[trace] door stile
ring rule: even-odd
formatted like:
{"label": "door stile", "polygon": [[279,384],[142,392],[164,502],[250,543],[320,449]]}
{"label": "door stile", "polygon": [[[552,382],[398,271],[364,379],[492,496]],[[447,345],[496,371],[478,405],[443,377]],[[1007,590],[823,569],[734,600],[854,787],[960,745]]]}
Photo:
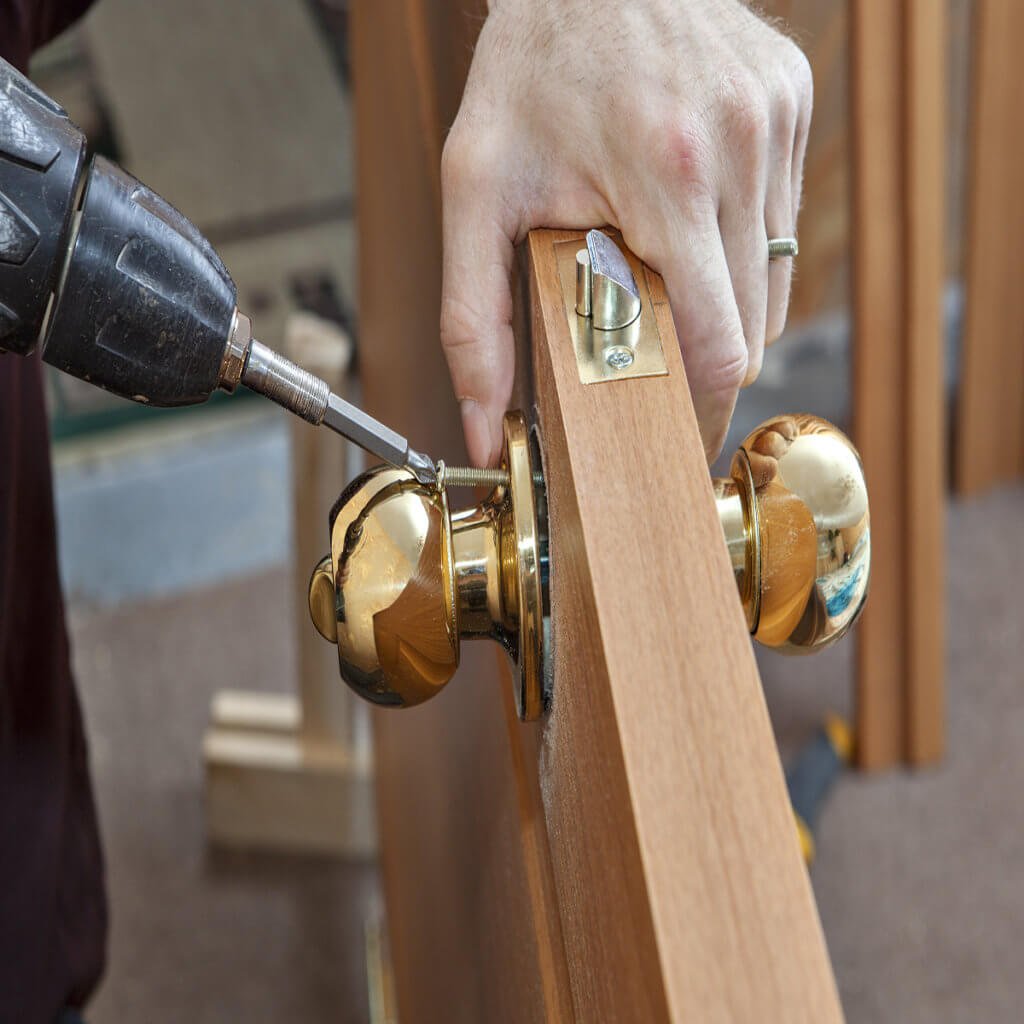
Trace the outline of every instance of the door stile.
{"label": "door stile", "polygon": [[535,386],[544,447],[552,539],[551,600],[555,641],[555,693],[539,759],[556,892],[578,1019],[826,1021],[843,1019],[818,915],[799,851],[779,759],[713,502],[709,479],[667,301],[655,304],[670,375],[587,386],[580,383],[558,279],[554,245],[580,233],[535,231],[529,238]]}

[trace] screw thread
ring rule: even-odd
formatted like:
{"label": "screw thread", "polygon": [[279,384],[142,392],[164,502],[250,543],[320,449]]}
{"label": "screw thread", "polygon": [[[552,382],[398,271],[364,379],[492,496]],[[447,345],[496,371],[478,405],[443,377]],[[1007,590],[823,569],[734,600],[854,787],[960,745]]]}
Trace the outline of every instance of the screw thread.
{"label": "screw thread", "polygon": [[483,469],[471,467],[450,467],[441,462],[438,466],[438,487],[469,487],[486,486],[490,487],[507,486],[509,482],[509,475],[506,469],[491,468]]}

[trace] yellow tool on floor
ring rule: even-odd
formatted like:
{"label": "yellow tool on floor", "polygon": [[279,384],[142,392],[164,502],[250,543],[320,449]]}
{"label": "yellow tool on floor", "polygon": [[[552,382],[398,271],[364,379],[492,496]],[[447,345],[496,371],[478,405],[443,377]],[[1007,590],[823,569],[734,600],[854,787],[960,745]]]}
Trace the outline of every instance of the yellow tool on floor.
{"label": "yellow tool on floor", "polygon": [[786,770],[786,781],[805,863],[809,865],[815,860],[816,848],[813,830],[825,798],[842,770],[850,761],[853,749],[853,733],[848,723],[839,714],[829,713],[813,738],[797,756]]}

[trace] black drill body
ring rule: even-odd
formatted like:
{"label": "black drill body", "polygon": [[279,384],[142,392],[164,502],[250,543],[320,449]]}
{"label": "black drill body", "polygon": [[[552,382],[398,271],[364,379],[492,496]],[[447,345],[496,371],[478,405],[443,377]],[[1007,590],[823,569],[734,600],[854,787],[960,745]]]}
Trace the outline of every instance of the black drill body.
{"label": "black drill body", "polygon": [[217,387],[236,311],[236,288],[214,249],[181,213],[126,172],[102,157],[86,162],[84,136],[59,106],[9,65],[0,60],[0,350],[25,355],[40,345],[43,359],[55,367],[123,397],[155,406],[178,406],[204,402]]}

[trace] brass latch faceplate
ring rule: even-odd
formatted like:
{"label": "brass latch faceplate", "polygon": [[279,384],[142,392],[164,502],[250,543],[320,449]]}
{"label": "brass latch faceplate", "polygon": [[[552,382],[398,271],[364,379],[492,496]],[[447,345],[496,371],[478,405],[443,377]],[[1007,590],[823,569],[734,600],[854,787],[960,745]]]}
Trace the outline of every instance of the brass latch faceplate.
{"label": "brass latch faceplate", "polygon": [[555,243],[556,259],[565,308],[581,380],[585,384],[664,375],[668,373],[655,311],[655,300],[646,269],[635,256],[623,252],[607,234],[594,230],[587,233],[585,248],[577,240]]}

